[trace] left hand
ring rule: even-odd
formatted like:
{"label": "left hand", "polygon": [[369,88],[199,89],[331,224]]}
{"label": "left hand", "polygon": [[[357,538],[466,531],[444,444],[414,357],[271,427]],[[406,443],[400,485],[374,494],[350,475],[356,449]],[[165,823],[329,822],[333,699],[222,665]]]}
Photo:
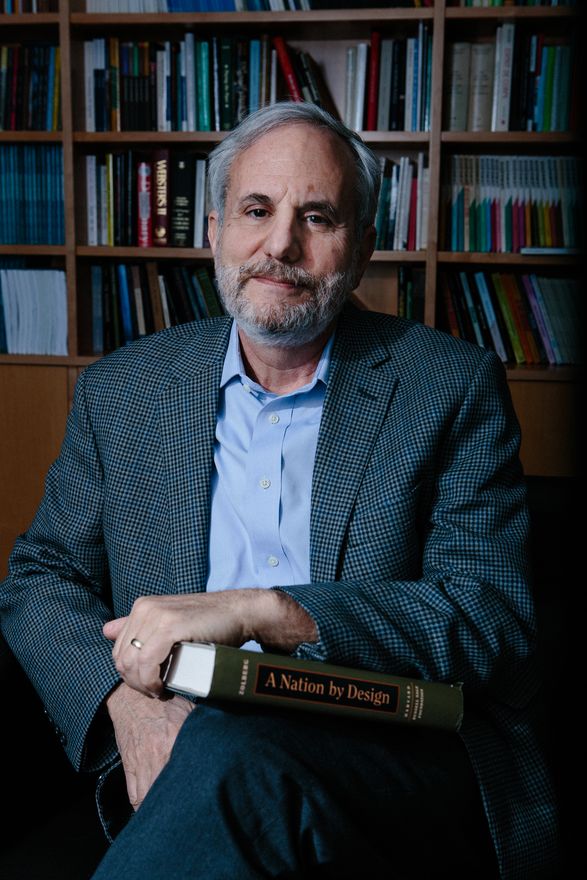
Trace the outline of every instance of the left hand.
{"label": "left hand", "polygon": [[[258,588],[251,588],[208,593],[141,597],[135,602],[129,616],[107,622],[103,629],[104,635],[115,642],[113,656],[116,667],[126,684],[147,696],[158,697],[162,696],[161,665],[168,656],[174,644],[181,641],[211,642],[238,647],[247,641],[253,639],[284,650],[292,650],[302,641],[316,641],[317,631],[314,621],[297,603],[284,593]],[[141,643],[140,649],[130,643],[133,639]]]}

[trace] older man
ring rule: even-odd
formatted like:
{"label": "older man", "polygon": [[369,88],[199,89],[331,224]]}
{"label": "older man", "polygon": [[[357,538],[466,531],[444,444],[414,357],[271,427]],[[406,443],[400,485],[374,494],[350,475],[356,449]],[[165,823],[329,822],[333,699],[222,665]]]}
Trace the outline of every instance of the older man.
{"label": "older man", "polygon": [[[220,293],[229,317],[176,328],[126,347],[87,369],[78,384],[62,453],[49,475],[45,498],[30,531],[18,541],[0,596],[5,636],[41,694],[75,767],[106,770],[106,791],[121,759],[129,802],[137,809],[99,867],[95,880],[293,877],[428,877],[554,877],[554,822],[551,793],[531,725],[531,702],[538,690],[533,657],[533,607],[527,583],[525,495],[517,456],[519,437],[500,362],[494,355],[417,324],[357,310],[345,304],[372,255],[379,163],[359,138],[312,105],[285,104],[253,114],[213,152],[210,163],[211,207],[209,233]],[[161,698],[160,665],[178,640],[202,640],[289,652],[304,657],[444,681],[463,681],[467,711],[460,736],[209,704]]]}

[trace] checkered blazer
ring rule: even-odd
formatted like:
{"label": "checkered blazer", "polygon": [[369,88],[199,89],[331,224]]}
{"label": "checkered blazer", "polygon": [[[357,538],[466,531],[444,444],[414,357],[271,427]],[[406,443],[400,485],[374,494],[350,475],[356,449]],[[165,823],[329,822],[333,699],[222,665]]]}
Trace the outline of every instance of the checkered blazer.
{"label": "checkered blazer", "polygon": [[[311,529],[311,583],[286,589],[318,621],[320,643],[300,645],[298,655],[428,679],[464,683],[465,717],[461,733],[478,778],[503,878],[551,878],[555,850],[553,797],[531,723],[532,704],[537,693],[533,607],[528,585],[525,493],[518,459],[519,433],[500,362],[495,355],[416,323],[348,308],[340,318],[314,465]],[[3,633],[37,690],[75,768],[99,769],[116,755],[111,737],[99,748],[88,733],[104,697],[117,682],[109,644],[100,633],[104,621],[128,613],[138,595],[205,590],[211,477],[218,390],[231,320],[217,319],[177,327],[126,346],[88,368],[79,379],[61,455],[48,474],[44,499],[29,531],[17,541],[0,595]]]}

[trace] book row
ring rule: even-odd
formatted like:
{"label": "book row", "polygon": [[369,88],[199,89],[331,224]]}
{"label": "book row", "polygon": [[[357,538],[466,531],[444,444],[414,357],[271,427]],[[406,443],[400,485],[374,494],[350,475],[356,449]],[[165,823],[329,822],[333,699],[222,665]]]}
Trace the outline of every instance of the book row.
{"label": "book row", "polygon": [[62,148],[58,145],[0,145],[0,244],[36,244],[59,245],[64,243],[64,213]]}
{"label": "book row", "polygon": [[444,326],[451,334],[495,351],[503,362],[524,365],[547,365],[578,364],[582,362],[579,334],[582,323],[579,282],[575,279],[516,273],[483,271],[471,272],[445,272],[441,279],[440,298]]}
{"label": "book row", "polygon": [[345,101],[344,122],[355,131],[387,130],[426,131],[430,129],[431,76],[433,39],[427,23],[419,22],[416,36],[388,38],[383,38],[380,31],[372,31],[370,42],[361,42],[347,49],[346,62]]}
{"label": "book row", "polygon": [[481,41],[460,41],[449,44],[446,77],[444,127],[450,131],[534,131],[538,132],[567,131],[576,125],[576,54],[574,41],[553,38],[543,33],[517,33],[515,23],[507,22],[497,26],[495,38]]}
{"label": "book row", "polygon": [[[301,11],[362,8],[366,4],[360,0],[119,0],[86,0],[86,12],[141,12],[243,12],[266,11]],[[368,6],[372,8],[387,7],[424,7],[432,5],[433,0],[383,0],[369,0]]]}
{"label": "book row", "polygon": [[212,270],[204,266],[175,265],[160,267],[153,261],[131,264],[110,262],[94,264],[90,266],[91,290],[91,353],[97,355],[110,351],[142,336],[179,324],[225,314],[216,290]]}
{"label": "book row", "polygon": [[203,154],[191,151],[160,148],[150,152],[118,151],[85,156],[86,174],[87,244],[92,245],[152,247],[159,246],[207,248],[206,171],[206,158]]}
{"label": "book row", "polygon": [[416,160],[404,155],[397,161],[384,157],[380,159],[382,172],[381,185],[375,224],[377,233],[376,242],[376,250],[421,250],[427,247],[427,224],[429,200],[429,171],[424,152],[419,152]]}
{"label": "book row", "polygon": [[51,355],[67,355],[67,298],[65,274],[63,270],[39,269],[0,268],[0,353]]}
{"label": "book row", "polygon": [[578,249],[582,241],[583,215],[580,159],[568,156],[532,156],[452,155],[448,177],[444,189],[444,247],[451,251],[518,253],[530,247]]}
{"label": "book row", "polygon": [[229,131],[250,112],[281,99],[314,101],[338,115],[318,66],[305,51],[289,49],[282,37],[237,38],[226,35],[199,40],[189,31],[183,39],[158,42],[123,40],[117,37],[97,38],[84,42],[85,96],[85,126],[88,131],[116,131],[139,130],[168,131]]}
{"label": "book row", "polygon": [[36,13],[57,12],[58,0],[0,0],[0,13],[11,14]]}
{"label": "book row", "polygon": [[0,131],[31,130],[55,131],[61,129],[60,84],[60,49],[58,45],[25,43],[21,44],[0,45]]}
{"label": "book row", "polygon": [[453,5],[458,5],[462,7],[477,7],[475,8],[486,7],[518,6],[527,7],[541,7],[572,6],[576,5],[576,0],[459,0]]}
{"label": "book row", "polygon": [[425,296],[425,270],[420,267],[402,265],[398,266],[398,298],[397,315],[401,317],[424,322]]}

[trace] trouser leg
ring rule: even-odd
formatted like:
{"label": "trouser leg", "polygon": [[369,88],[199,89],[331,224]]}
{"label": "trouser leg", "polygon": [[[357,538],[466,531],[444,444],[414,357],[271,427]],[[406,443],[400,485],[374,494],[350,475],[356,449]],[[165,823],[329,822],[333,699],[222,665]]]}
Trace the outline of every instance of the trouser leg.
{"label": "trouser leg", "polygon": [[209,704],[198,707],[185,722],[169,762],[136,815],[116,839],[93,880],[233,880],[335,878],[339,880],[360,876],[375,878],[482,878],[495,876],[495,862],[475,782],[464,748],[456,735],[311,715],[242,708],[220,708]]}

